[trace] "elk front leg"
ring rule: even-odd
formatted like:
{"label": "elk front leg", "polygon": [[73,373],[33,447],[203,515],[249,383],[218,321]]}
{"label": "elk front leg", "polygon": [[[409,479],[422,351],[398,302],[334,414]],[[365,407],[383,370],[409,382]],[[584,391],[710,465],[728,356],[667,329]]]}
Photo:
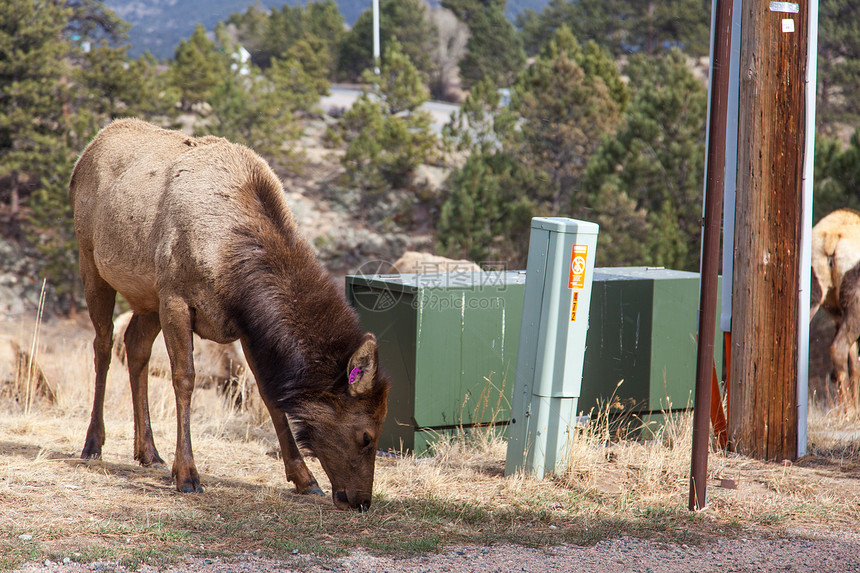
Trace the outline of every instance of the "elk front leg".
{"label": "elk front leg", "polygon": [[279,441],[287,479],[295,484],[296,491],[301,494],[313,494],[324,495],[316,480],[308,468],[300,452],[285,415],[282,411],[271,405],[268,401],[263,399],[272,418],[273,424]]}
{"label": "elk front leg", "polygon": [[161,302],[160,313],[161,325],[170,361],[172,377],[176,401],[177,417],[177,437],[175,457],[172,472],[178,490],[184,493],[203,492],[193,456],[190,427],[190,407],[195,378],[193,358],[192,322],[191,310],[180,297],[164,297]]}
{"label": "elk front leg", "polygon": [[132,395],[134,415],[134,457],[142,466],[164,465],[164,461],[159,455],[155,446],[151,427],[148,403],[148,374],[152,345],[161,328],[157,312],[144,315],[134,314],[129,323],[124,337]]}

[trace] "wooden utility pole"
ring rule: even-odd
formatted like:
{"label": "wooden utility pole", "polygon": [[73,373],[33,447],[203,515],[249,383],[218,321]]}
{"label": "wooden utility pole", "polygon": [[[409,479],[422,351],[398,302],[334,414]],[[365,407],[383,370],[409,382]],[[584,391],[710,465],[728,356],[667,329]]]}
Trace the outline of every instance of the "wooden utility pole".
{"label": "wooden utility pole", "polygon": [[796,387],[798,376],[798,306],[809,302],[799,300],[800,274],[800,257],[803,165],[806,133],[805,102],[809,0],[782,2],[750,0],[743,2],[740,61],[739,132],[733,280],[732,355],[728,425],[731,446],[740,453],[766,459],[794,459],[797,455],[798,404]]}

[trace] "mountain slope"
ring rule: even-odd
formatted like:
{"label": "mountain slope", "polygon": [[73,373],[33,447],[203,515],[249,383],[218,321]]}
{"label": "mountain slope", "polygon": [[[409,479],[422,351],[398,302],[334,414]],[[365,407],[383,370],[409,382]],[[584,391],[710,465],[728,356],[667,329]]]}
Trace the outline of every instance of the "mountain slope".
{"label": "mountain slope", "polygon": [[[132,25],[130,32],[131,56],[136,57],[148,50],[159,59],[168,59],[173,57],[175,49],[181,40],[189,37],[198,23],[211,31],[218,22],[226,19],[233,13],[246,11],[248,7],[257,4],[267,9],[280,8],[285,5],[305,5],[307,0],[105,0],[104,4]],[[336,0],[347,24],[351,26],[362,12],[371,8],[371,0]],[[528,8],[540,10],[549,0],[508,0],[507,9],[508,17],[513,18],[519,12]],[[430,0],[429,4],[438,5],[438,0]]]}

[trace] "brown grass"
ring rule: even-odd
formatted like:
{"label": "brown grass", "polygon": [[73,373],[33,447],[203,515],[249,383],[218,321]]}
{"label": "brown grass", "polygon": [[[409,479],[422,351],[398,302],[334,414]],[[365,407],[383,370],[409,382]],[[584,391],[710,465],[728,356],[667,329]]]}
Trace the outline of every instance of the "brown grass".
{"label": "brown grass", "polygon": [[[110,373],[106,412],[107,438],[102,461],[79,460],[92,398],[91,334],[84,317],[79,321],[43,325],[39,358],[56,390],[55,404],[37,403],[27,413],[19,402],[0,404],[0,569],[26,561],[70,557],[81,562],[110,557],[131,566],[144,562],[158,564],[187,555],[229,555],[251,550],[278,557],[297,551],[326,559],[363,546],[375,552],[409,553],[435,551],[448,544],[509,542],[540,546],[561,543],[586,543],[624,534],[693,542],[717,535],[738,535],[753,532],[777,535],[821,529],[857,531],[860,520],[860,423],[836,411],[813,407],[809,427],[810,456],[790,464],[768,463],[714,451],[709,459],[709,508],[696,514],[687,511],[691,416],[676,415],[648,441],[612,441],[605,418],[578,432],[571,445],[571,463],[566,472],[541,482],[522,475],[504,478],[505,442],[490,429],[441,439],[432,458],[388,456],[378,458],[374,505],[366,515],[335,510],[329,498],[297,496],[286,481],[269,420],[254,400],[241,411],[209,389],[194,392],[192,432],[204,494],[178,495],[165,468],[142,468],[132,460],[131,400],[124,366],[115,363]],[[176,423],[170,381],[153,378],[150,391],[155,442],[168,464],[172,461]],[[28,341],[33,325],[6,321],[2,330]],[[328,484],[318,462],[308,462],[324,489]],[[722,479],[735,481],[737,490],[717,486]]]}

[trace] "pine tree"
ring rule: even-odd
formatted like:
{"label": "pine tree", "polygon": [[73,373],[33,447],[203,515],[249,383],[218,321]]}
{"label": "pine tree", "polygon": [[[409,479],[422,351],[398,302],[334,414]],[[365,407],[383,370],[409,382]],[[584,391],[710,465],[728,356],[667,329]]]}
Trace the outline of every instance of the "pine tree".
{"label": "pine tree", "polygon": [[657,54],[672,48],[680,48],[692,56],[706,56],[709,50],[711,1],[707,0],[671,0],[667,1],[647,0],[551,0],[541,12],[526,11],[517,18],[517,25],[522,33],[524,44],[529,54],[538,53],[547,40],[563,25],[569,27],[576,37],[584,42],[593,41],[608,48],[614,56],[635,53]]}
{"label": "pine tree", "polygon": [[305,7],[284,5],[280,10],[273,9],[265,25],[261,50],[254,61],[264,69],[268,67],[272,58],[284,60],[291,57],[291,50],[295,56],[295,47],[298,42],[305,42],[311,44],[317,52],[317,57],[324,57],[323,62],[326,68],[326,77],[331,77],[336,69],[335,56],[345,33],[344,20],[335,0],[309,1]]}
{"label": "pine tree", "polygon": [[[570,205],[577,213],[584,205],[583,199],[577,192],[589,158],[597,149],[603,137],[612,133],[618,124],[626,97],[626,93],[612,66],[593,59],[598,57],[608,59],[608,55],[593,47],[583,52],[568,28],[563,26],[559,29],[533,65],[523,72],[515,85],[513,107],[521,116],[519,136],[514,144],[515,154],[521,162],[533,171],[540,184],[537,190],[540,199],[546,202],[551,213],[559,213]],[[593,61],[586,61],[586,53]]]}
{"label": "pine tree", "polygon": [[857,4],[851,0],[821,0],[819,10],[817,101],[816,117],[819,131],[833,134],[837,123],[856,124],[860,116],[860,25],[857,18]]}
{"label": "pine tree", "polygon": [[500,93],[489,81],[482,81],[473,86],[468,97],[443,131],[444,139],[451,150],[458,153],[470,152],[465,164],[452,170],[447,182],[448,192],[442,205],[437,225],[439,251],[456,258],[466,257],[478,261],[505,261],[513,268],[521,268],[526,262],[522,245],[527,243],[531,219],[537,207],[529,196],[535,182],[529,181],[530,173],[509,151],[507,147],[512,136],[517,132],[518,116],[507,107],[500,105]]}
{"label": "pine tree", "polygon": [[817,135],[815,143],[815,172],[813,198],[813,223],[837,208],[852,208],[860,210],[860,195],[857,190],[860,189],[860,128],[852,134],[847,148],[843,149],[839,141],[823,135]]}
{"label": "pine tree", "polygon": [[42,175],[38,188],[30,195],[28,202],[30,209],[26,237],[42,255],[40,277],[47,279],[49,285],[46,306],[68,314],[77,311],[81,296],[78,260],[78,246],[73,223],[73,211],[68,195],[68,184],[78,151],[69,146],[66,141],[58,140],[58,145],[42,156],[42,160],[52,167]]}
{"label": "pine tree", "polygon": [[[697,270],[698,263],[703,174],[706,98],[705,88],[691,73],[682,52],[675,50],[659,57],[637,56],[632,58],[626,70],[633,95],[621,125],[612,138],[606,138],[589,163],[582,186],[592,213],[601,223],[601,244],[608,242],[628,247],[634,242],[639,248],[600,249],[598,264],[651,264],[686,270]],[[624,209],[632,214],[645,213],[647,218],[636,215],[636,228],[631,230],[631,220],[620,219],[614,204],[620,200],[633,202]]]}
{"label": "pine tree", "polygon": [[505,0],[494,0],[484,3],[474,0],[444,0],[441,5],[451,10],[469,27],[470,35],[466,47],[466,53],[460,62],[461,77],[466,88],[482,80],[487,80],[500,87],[510,86],[525,65],[525,53],[522,47],[522,41],[511,23],[504,14]]}
{"label": "pine tree", "polygon": [[504,261],[513,268],[521,268],[526,262],[522,245],[527,243],[531,218],[535,207],[529,199],[521,194],[518,188],[519,168],[511,157],[503,153],[491,154],[476,153],[470,156],[462,167],[452,172],[448,182],[450,191],[442,206],[437,227],[440,251],[449,256],[483,262],[494,261]]}
{"label": "pine tree", "polygon": [[474,85],[465,100],[451,117],[451,121],[443,127],[442,134],[447,147],[454,152],[469,152],[473,154],[491,155],[502,151],[515,134],[519,118],[509,107],[501,105],[501,95],[493,83],[485,80]]}
{"label": "pine tree", "polygon": [[379,74],[369,69],[362,74],[362,80],[386,108],[386,115],[396,115],[402,112],[414,112],[429,99],[429,91],[424,84],[418,71],[409,58],[402,50],[402,44],[396,40],[386,46],[383,64]]}
{"label": "pine tree", "polygon": [[296,76],[293,72],[298,71],[299,78],[303,77],[302,67],[292,60],[282,63],[276,61],[264,76],[254,65],[247,76],[236,73],[227,74],[219,84],[212,89],[209,100],[213,111],[196,129],[202,132],[211,133],[248,146],[264,156],[277,171],[297,172],[302,168],[302,158],[291,143],[300,137],[300,132],[293,116],[298,105],[304,105],[307,99],[318,101],[318,96],[311,87],[306,90],[314,95],[294,94],[291,90]]}
{"label": "pine tree", "polygon": [[431,130],[431,119],[428,112],[417,108],[428,98],[428,93],[410,60],[401,50],[399,41],[388,42],[383,55],[381,70],[378,76],[368,69],[363,76],[369,85],[341,120],[340,129],[347,146],[342,162],[346,170],[346,183],[360,190],[363,209],[371,198],[387,188],[401,188],[407,185],[416,167],[430,160],[436,149],[436,136]]}
{"label": "pine tree", "polygon": [[7,193],[10,209],[10,217],[6,225],[5,233],[16,237],[20,235],[20,207],[27,193],[37,188],[44,173],[45,159],[58,146],[66,130],[63,105],[68,100],[66,79],[69,74],[66,56],[71,49],[61,35],[71,13],[59,3],[30,0],[0,3],[0,178],[8,181]]}
{"label": "pine tree", "polygon": [[196,103],[206,102],[212,91],[228,74],[230,66],[229,57],[225,54],[219,51],[215,43],[207,37],[205,29],[202,25],[198,24],[194,32],[188,40],[182,40],[176,50],[175,57],[170,66],[170,73],[171,85],[180,90],[183,107],[190,110],[192,105]]}
{"label": "pine tree", "polygon": [[[431,24],[427,16],[427,9],[423,0],[380,0],[379,9],[381,49],[384,53],[388,44],[395,40],[400,42],[400,48],[420,74],[423,82],[427,85],[434,74],[434,63],[431,56],[436,43],[436,30]],[[373,16],[371,10],[366,10],[358,18],[352,28],[343,39],[339,53],[338,68],[340,77],[348,81],[352,81],[360,77],[364,70],[374,68],[372,48]]]}

